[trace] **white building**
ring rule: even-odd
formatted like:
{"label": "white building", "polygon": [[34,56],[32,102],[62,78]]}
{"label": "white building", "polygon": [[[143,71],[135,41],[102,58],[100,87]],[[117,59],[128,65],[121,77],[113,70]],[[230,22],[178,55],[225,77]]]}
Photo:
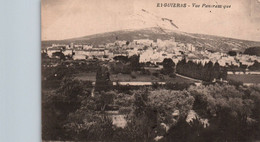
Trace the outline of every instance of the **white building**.
{"label": "white building", "polygon": [[81,60],[86,59],[87,55],[88,57],[88,52],[87,54],[86,50],[76,50],[74,51],[73,60]]}
{"label": "white building", "polygon": [[187,50],[193,52],[197,49],[193,46],[193,45],[188,43],[187,46]]}
{"label": "white building", "polygon": [[63,52],[61,51],[66,50],[66,45],[62,45],[54,44],[52,46],[47,48],[47,55],[51,58],[53,53],[58,52]]}
{"label": "white building", "polygon": [[115,45],[120,46],[118,47],[122,47],[124,44],[125,46],[127,41],[123,40],[122,41],[118,40],[116,42],[115,40]]}
{"label": "white building", "polygon": [[61,52],[66,56],[72,56],[73,52],[73,50],[71,49],[67,49]]}
{"label": "white building", "polygon": [[83,49],[86,50],[92,49],[94,47],[91,45],[83,45]]}
{"label": "white building", "polygon": [[140,44],[148,46],[154,45],[152,44],[154,43],[153,40],[147,39],[141,39],[137,40],[133,40],[133,41],[136,45]]}

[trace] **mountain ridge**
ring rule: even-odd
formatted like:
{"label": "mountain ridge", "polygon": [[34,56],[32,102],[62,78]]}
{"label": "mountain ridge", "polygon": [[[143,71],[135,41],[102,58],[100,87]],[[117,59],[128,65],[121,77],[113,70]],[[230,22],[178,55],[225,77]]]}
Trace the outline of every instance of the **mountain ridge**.
{"label": "mountain ridge", "polygon": [[132,30],[130,29],[122,30],[111,32],[102,33],[91,35],[74,38],[67,39],[63,40],[56,40],[42,41],[42,48],[49,46],[54,43],[64,44],[68,44],[72,43],[77,44],[88,44],[97,45],[115,42],[117,40],[122,40],[131,41],[137,39],[150,39],[155,41],[158,39],[166,40],[174,37],[177,42],[186,43],[190,43],[197,47],[202,47],[214,51],[222,51],[226,52],[235,48],[239,51],[243,52],[246,49],[253,46],[260,46],[260,41],[252,41],[232,38],[213,35],[200,34],[192,33],[188,33],[175,30],[164,29],[160,27],[149,27],[151,28],[137,29]]}

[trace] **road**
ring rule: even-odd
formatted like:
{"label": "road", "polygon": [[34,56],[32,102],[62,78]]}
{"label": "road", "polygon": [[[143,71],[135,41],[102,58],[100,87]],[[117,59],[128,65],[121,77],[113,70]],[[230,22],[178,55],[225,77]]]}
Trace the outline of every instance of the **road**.
{"label": "road", "polygon": [[202,80],[200,80],[192,78],[178,74],[176,72],[176,76],[177,76],[191,80],[198,82],[202,82]]}

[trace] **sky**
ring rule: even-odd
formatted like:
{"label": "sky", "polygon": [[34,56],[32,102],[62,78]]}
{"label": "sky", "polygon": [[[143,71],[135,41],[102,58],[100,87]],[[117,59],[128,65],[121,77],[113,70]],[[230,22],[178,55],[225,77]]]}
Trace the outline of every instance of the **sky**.
{"label": "sky", "polygon": [[[180,31],[191,33],[197,33],[215,35],[249,40],[260,41],[260,0],[42,0],[41,12],[42,28],[42,40],[59,40],[78,37],[100,33],[129,29],[137,29],[152,26],[151,24],[137,24],[133,22],[140,11],[144,9],[155,15],[166,18],[172,19],[174,23],[178,26]],[[193,2],[200,5],[205,4],[212,4],[231,5],[231,8],[226,9],[206,8],[195,8],[189,7],[185,8],[157,7],[157,3],[186,3],[191,6]]]}

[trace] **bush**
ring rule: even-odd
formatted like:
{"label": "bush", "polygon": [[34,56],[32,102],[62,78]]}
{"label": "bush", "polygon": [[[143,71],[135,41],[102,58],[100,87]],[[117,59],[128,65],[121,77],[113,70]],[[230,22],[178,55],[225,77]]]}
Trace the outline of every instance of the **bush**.
{"label": "bush", "polygon": [[154,75],[152,76],[159,77],[159,73],[155,72],[151,74]]}
{"label": "bush", "polygon": [[142,68],[141,73],[144,75],[151,75],[151,72],[149,70],[143,69]]}
{"label": "bush", "polygon": [[174,78],[176,77],[176,74],[175,73],[171,73],[169,76],[169,77]]}
{"label": "bush", "polygon": [[235,51],[230,51],[229,50],[228,55],[232,56],[236,56],[237,54],[237,52]]}
{"label": "bush", "polygon": [[254,107],[254,101],[247,98],[243,91],[238,90],[235,86],[227,85],[222,85],[216,84],[214,85],[191,87],[188,90],[195,99],[194,106],[193,104],[193,109],[201,116],[209,119],[211,131],[211,135],[218,139],[212,139],[209,141],[250,141],[254,136],[253,132],[256,131],[252,124],[248,123],[248,120],[252,119],[252,111]]}
{"label": "bush", "polygon": [[243,85],[243,82],[232,80],[230,80],[228,81],[230,85],[234,85],[234,86],[238,87]]}
{"label": "bush", "polygon": [[130,107],[121,107],[119,110],[119,114],[129,114],[132,110],[132,108]]}
{"label": "bush", "polygon": [[131,74],[130,74],[133,79],[136,79],[136,73],[132,71]]}
{"label": "bush", "polygon": [[164,80],[164,76],[161,74],[160,73],[159,78],[162,80]]}
{"label": "bush", "polygon": [[187,89],[192,85],[189,83],[178,83],[166,82],[165,88],[167,89],[174,90],[182,90]]}
{"label": "bush", "polygon": [[260,56],[260,47],[259,46],[257,47],[251,47],[247,48],[244,52],[244,54],[253,55]]}

